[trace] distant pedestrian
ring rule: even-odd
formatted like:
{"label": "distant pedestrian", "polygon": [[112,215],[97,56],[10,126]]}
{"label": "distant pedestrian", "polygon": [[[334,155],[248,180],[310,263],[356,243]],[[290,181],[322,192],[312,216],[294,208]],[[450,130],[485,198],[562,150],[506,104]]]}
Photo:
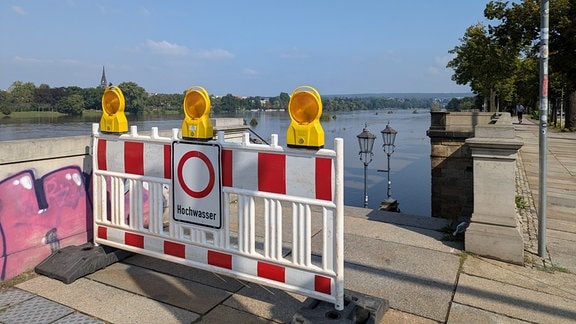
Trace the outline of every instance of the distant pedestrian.
{"label": "distant pedestrian", "polygon": [[523,105],[521,104],[517,104],[516,109],[517,116],[519,124],[522,124],[523,115],[525,111],[525,109]]}

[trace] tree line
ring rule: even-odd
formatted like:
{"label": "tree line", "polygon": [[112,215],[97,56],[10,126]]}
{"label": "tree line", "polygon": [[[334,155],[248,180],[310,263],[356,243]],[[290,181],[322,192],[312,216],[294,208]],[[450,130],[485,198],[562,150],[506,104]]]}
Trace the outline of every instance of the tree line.
{"label": "tree line", "polygon": [[[31,82],[16,81],[5,91],[0,89],[0,112],[9,116],[12,112],[31,111],[41,112],[52,111],[70,115],[81,115],[84,110],[101,110],[101,100],[105,89],[101,87],[89,88],[81,88],[76,86],[51,88],[48,84],[42,84],[37,87]],[[322,98],[324,112],[332,112],[394,108],[406,109],[443,107],[447,103],[446,99],[439,99],[430,97],[408,98],[396,98],[376,96],[362,97],[348,97],[328,96]],[[183,112],[182,106],[185,93],[177,94],[151,94],[134,82],[123,82],[117,85],[122,90],[125,100],[125,112],[133,114],[174,111]],[[232,114],[245,111],[264,110],[287,110],[290,97],[289,93],[281,92],[277,97],[240,97],[229,94],[219,97],[211,96],[211,110],[216,114]]]}
{"label": "tree line", "polygon": [[[540,35],[540,0],[523,0],[519,2],[501,1],[489,1],[484,10],[484,16],[490,21],[486,25],[479,23],[468,27],[460,40],[461,44],[448,51],[455,56],[446,66],[455,70],[452,78],[457,84],[470,86],[472,91],[483,101],[483,107],[489,111],[505,111],[520,103],[535,112],[539,111]],[[549,96],[551,112],[554,118],[559,107],[566,107],[566,128],[576,131],[576,61],[574,57],[576,50],[576,2],[572,0],[550,0],[549,5]]]}

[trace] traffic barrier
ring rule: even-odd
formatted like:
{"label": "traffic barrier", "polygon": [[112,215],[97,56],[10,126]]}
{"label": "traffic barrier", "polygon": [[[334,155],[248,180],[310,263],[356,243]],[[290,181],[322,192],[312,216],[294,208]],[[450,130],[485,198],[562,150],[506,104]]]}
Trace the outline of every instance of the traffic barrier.
{"label": "traffic barrier", "polygon": [[[223,131],[218,134],[218,140],[204,141],[192,141],[179,138],[178,129],[172,130],[172,137],[160,137],[156,128],[147,136],[139,135],[136,127],[132,126],[128,134],[101,133],[97,124],[93,124],[93,186],[95,243],[118,248],[297,293],[332,303],[338,311],[344,308],[343,252],[343,139],[334,140],[334,149],[300,149],[279,147],[277,135],[272,135],[271,145],[251,143],[247,132],[241,142],[226,142]],[[321,249],[321,253],[313,254],[313,246]]]}

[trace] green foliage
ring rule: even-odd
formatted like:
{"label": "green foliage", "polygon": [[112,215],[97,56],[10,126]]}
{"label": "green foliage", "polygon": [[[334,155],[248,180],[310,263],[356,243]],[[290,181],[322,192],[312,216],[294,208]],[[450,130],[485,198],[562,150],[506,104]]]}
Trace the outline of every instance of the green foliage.
{"label": "green foliage", "polygon": [[[166,110],[183,112],[183,106],[184,94],[154,94],[148,97],[146,106],[148,110],[155,111],[166,111]],[[213,100],[211,97],[211,101]]]}
{"label": "green foliage", "polygon": [[81,93],[83,97],[84,101],[85,109],[94,110],[101,110],[102,108],[101,103],[102,105],[102,96],[104,92],[105,89],[101,87],[96,87],[98,88],[88,88],[82,89]]}
{"label": "green foliage", "polygon": [[515,198],[515,204],[518,209],[525,209],[529,206],[528,205],[524,199],[524,197],[520,195],[516,195]]}
{"label": "green foliage", "polygon": [[145,89],[139,86],[134,82],[123,82],[117,85],[121,90],[125,99],[125,111],[130,113],[137,114],[142,113],[146,105],[146,102],[148,95]]}
{"label": "green foliage", "polygon": [[250,126],[254,127],[258,125],[258,121],[254,118],[252,118],[250,122]]}
{"label": "green foliage", "polygon": [[84,109],[84,101],[83,97],[79,94],[73,94],[66,97],[59,101],[57,107],[58,105],[57,111],[69,115],[81,115]]}
{"label": "green foliage", "polygon": [[12,111],[7,105],[4,105],[0,106],[0,111],[3,115],[8,116],[12,113]]}
{"label": "green foliage", "polygon": [[[461,40],[461,44],[450,51],[455,57],[447,65],[454,70],[453,80],[460,84],[469,84],[472,90],[481,97],[490,99],[491,107],[495,100],[500,100],[500,107],[513,106],[519,102],[529,108],[537,107],[539,99],[540,64],[541,0],[525,0],[516,2],[497,0],[487,3],[484,12],[488,25],[478,24],[469,27]],[[571,0],[550,0],[549,30],[548,31],[550,52],[549,61],[548,95],[551,101],[564,100],[567,113],[566,124],[568,128],[576,128],[576,61],[573,56],[576,51],[576,2]]]}
{"label": "green foliage", "polygon": [[[80,95],[83,100],[82,110],[101,111],[101,100],[104,89],[100,87],[94,88],[65,87],[51,88],[46,84],[42,84],[36,89],[32,83],[16,81],[11,88],[14,93],[4,91],[5,95],[0,97],[0,107],[7,105],[14,111],[65,111],[72,114],[77,114],[79,109],[73,107],[70,103],[78,100],[63,100],[72,95]],[[414,109],[429,108],[434,104],[446,105],[447,99],[415,95],[411,98],[405,95],[397,97],[387,97],[379,95],[349,96],[328,96],[322,97],[324,122],[335,116],[332,112],[337,112],[361,110],[379,110],[386,109],[388,113],[393,113],[392,109]],[[183,106],[184,93],[174,94],[148,94],[144,89],[133,82],[125,82],[118,85],[122,90],[126,101],[125,111],[133,114],[146,113],[152,113],[183,112]],[[243,98],[230,94],[221,97],[211,96],[211,109],[214,114],[234,114],[246,111],[277,110],[287,110],[290,97],[288,93],[282,92],[279,96],[266,98],[258,96]]]}
{"label": "green foliage", "polygon": [[[454,112],[463,111],[470,111],[470,110],[475,108],[476,106],[476,98],[474,97],[466,97],[464,98],[452,98],[444,108],[448,111],[456,111]],[[476,107],[479,108],[481,107]]]}

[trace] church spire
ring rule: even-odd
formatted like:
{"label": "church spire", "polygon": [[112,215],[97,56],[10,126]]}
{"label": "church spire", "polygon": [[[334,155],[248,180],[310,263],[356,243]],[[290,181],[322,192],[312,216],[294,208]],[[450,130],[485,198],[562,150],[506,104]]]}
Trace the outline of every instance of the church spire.
{"label": "church spire", "polygon": [[103,65],[102,75],[100,83],[100,87],[105,88],[106,88],[108,84],[106,79],[105,70],[104,66]]}

